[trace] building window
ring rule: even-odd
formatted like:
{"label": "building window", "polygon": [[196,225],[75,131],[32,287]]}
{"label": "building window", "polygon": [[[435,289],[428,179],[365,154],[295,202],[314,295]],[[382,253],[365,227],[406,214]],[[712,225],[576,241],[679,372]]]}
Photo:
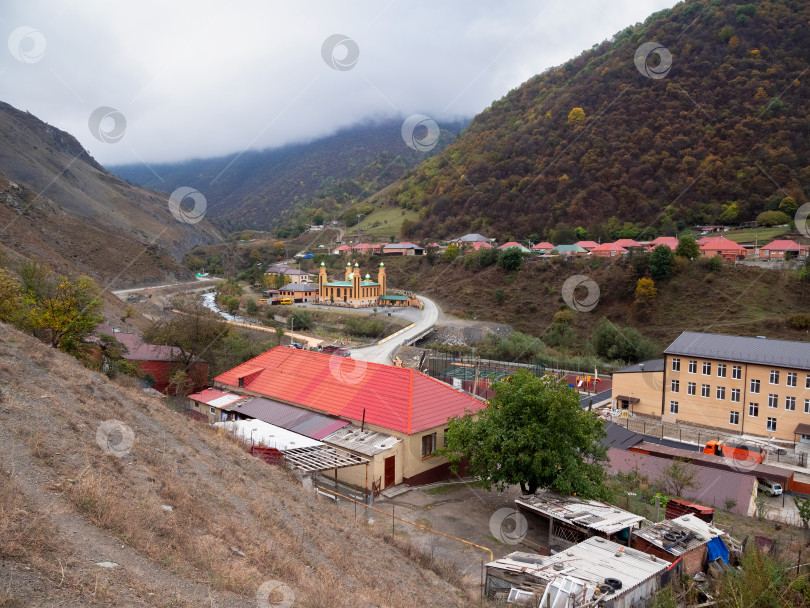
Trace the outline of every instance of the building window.
{"label": "building window", "polygon": [[725,378],[726,376],[726,364],[718,364],[717,367],[717,376]]}
{"label": "building window", "polygon": [[730,412],[729,423],[732,425],[738,425],[739,423],[739,412],[737,411],[732,411]]}
{"label": "building window", "polygon": [[701,396],[707,398],[711,397],[710,396],[710,385],[706,384],[702,384],[701,387]]}
{"label": "building window", "polygon": [[692,382],[689,382],[687,386],[687,394],[690,395],[694,396],[696,393],[696,383]]}
{"label": "building window", "polygon": [[769,383],[773,385],[778,385],[779,383],[779,376],[780,374],[778,370],[771,370],[770,373],[769,379]]}
{"label": "building window", "polygon": [[741,372],[741,366],[737,365],[733,365],[732,368],[732,379],[737,379],[737,380],[741,379],[742,375]]}
{"label": "building window", "polygon": [[719,386],[717,387],[716,388],[716,398],[719,400],[724,400],[725,398],[725,387]]}
{"label": "building window", "polygon": [[680,359],[678,358],[673,358],[672,361],[672,371],[680,371]]}
{"label": "building window", "polygon": [[788,372],[786,375],[786,386],[792,387],[796,387],[797,385],[797,380],[798,374],[795,372]]}
{"label": "building window", "polygon": [[805,399],[804,404],[804,413],[809,414],[810,414],[810,399]]}
{"label": "building window", "polygon": [[215,414],[216,412],[216,408],[214,407],[210,407],[210,412],[211,414]]}
{"label": "building window", "polygon": [[678,414],[678,402],[676,401],[670,401],[670,413],[673,414]]}
{"label": "building window", "polygon": [[693,374],[697,373],[697,362],[693,360],[690,360],[688,364],[688,373]]}
{"label": "building window", "polygon": [[767,419],[766,426],[766,430],[770,432],[775,432],[776,430],[776,426],[777,420],[776,418],[768,417]]}
{"label": "building window", "polygon": [[758,403],[751,402],[750,404],[749,402],[749,417],[758,417]]}
{"label": "building window", "polygon": [[758,380],[752,379],[750,383],[750,392],[754,394],[758,394],[760,391],[760,381]]}
{"label": "building window", "polygon": [[673,379],[672,381],[671,379],[671,392],[675,393],[679,392],[679,380],[677,380]]}
{"label": "building window", "polygon": [[796,398],[792,396],[787,396],[789,397],[786,397],[785,405],[785,409],[788,411],[795,411],[796,403]]}
{"label": "building window", "polygon": [[702,374],[705,375],[711,375],[711,363],[709,362],[703,362],[702,367]]}
{"label": "building window", "polygon": [[740,402],[740,389],[733,388],[732,390],[731,388],[730,400],[733,402]]}
{"label": "building window", "polygon": [[431,433],[433,434],[426,435],[422,437],[422,458],[426,458],[432,455],[432,454],[436,449],[436,433]]}
{"label": "building window", "polygon": [[810,374],[807,374],[806,376],[805,387],[806,389],[810,389]]}
{"label": "building window", "polygon": [[774,394],[769,394],[768,397],[768,407],[771,408],[777,408],[778,406],[778,395]]}

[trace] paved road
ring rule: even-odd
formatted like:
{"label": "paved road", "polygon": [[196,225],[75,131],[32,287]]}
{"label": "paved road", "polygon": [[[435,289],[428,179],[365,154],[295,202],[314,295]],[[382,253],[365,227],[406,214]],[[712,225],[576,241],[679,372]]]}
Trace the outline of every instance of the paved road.
{"label": "paved road", "polygon": [[432,326],[437,322],[439,314],[439,307],[431,300],[421,295],[417,296],[424,306],[419,319],[415,323],[413,327],[393,338],[386,341],[381,344],[362,348],[356,348],[351,350],[351,357],[358,360],[386,364],[391,364],[391,355],[397,347],[401,345],[405,340],[413,337],[422,331]]}

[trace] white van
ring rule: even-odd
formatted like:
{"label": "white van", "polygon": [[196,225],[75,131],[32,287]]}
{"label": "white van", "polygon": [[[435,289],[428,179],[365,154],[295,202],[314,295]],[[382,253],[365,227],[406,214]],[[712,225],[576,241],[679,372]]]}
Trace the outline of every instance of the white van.
{"label": "white van", "polygon": [[764,493],[768,496],[778,496],[782,494],[782,488],[780,484],[768,480],[762,479],[758,479],[758,491]]}

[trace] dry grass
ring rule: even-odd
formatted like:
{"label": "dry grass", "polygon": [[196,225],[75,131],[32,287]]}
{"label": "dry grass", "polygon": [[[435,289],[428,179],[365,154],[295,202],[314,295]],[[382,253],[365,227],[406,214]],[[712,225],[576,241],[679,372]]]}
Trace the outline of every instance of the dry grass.
{"label": "dry grass", "polygon": [[[30,379],[19,388],[0,382],[0,469],[10,469],[12,447],[2,448],[6,435],[27,453],[36,488],[45,488],[99,530],[151,562],[154,571],[135,578],[124,568],[97,581],[98,573],[81,554],[93,552],[75,536],[66,539],[63,532],[47,527],[51,514],[42,506],[24,508],[18,500],[33,488],[20,488],[0,477],[0,556],[29,562],[52,583],[52,592],[84,601],[115,605],[135,591],[142,605],[156,605],[155,594],[176,578],[205,587],[230,606],[253,605],[258,587],[269,579],[284,581],[296,594],[296,606],[389,605],[403,606],[462,605],[472,596],[453,566],[431,558],[403,538],[388,543],[382,533],[334,515],[334,505],[317,502],[313,494],[305,494],[292,475],[252,458],[232,435],[191,421],[134,388],[80,368],[71,358],[54,351],[42,355],[42,345],[0,325],[0,344],[10,336],[20,344],[1,346],[0,364],[9,367],[10,376]],[[118,419],[133,429],[135,441],[129,453],[120,458],[102,452],[95,440],[100,422]],[[185,605],[168,597],[160,599],[168,605]],[[20,596],[12,584],[7,597]]]}

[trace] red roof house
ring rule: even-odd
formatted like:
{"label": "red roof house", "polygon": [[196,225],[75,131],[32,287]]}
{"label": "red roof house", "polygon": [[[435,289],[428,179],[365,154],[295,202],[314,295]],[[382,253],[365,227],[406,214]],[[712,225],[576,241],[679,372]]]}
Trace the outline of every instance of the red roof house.
{"label": "red roof house", "polygon": [[616,257],[627,253],[627,249],[615,243],[604,243],[590,250],[590,254],[599,257]]}
{"label": "red roof house", "polygon": [[337,247],[331,252],[334,254],[340,254],[345,255],[351,253],[352,249],[352,247],[346,244]]}
{"label": "red roof house", "polygon": [[792,240],[775,240],[770,243],[760,248],[760,258],[771,259],[785,259],[786,255],[796,257],[807,254],[808,248],[799,244]]}
{"label": "red roof house", "polygon": [[741,260],[745,258],[747,250],[739,244],[724,237],[714,237],[700,246],[700,253],[701,257],[712,257],[719,256],[727,260]]}
{"label": "red roof house", "polygon": [[476,411],[482,408],[485,404],[441,382],[414,370],[361,361],[327,354],[284,347],[276,347],[214,378],[215,386],[240,392],[268,397],[314,410],[360,422],[365,418],[366,425],[374,425],[386,430],[411,435],[446,425],[448,418],[464,415],[466,410]]}
{"label": "red roof house", "polygon": [[626,249],[631,248],[639,248],[644,247],[639,243],[632,239],[628,239],[618,239],[614,244],[618,246]]}
{"label": "red roof house", "polygon": [[[214,381],[216,387],[295,406],[307,411],[335,416],[353,422],[352,426],[340,430],[345,436],[338,445],[356,453],[375,455],[369,470],[370,478],[363,477],[364,471],[353,473],[351,468],[340,472],[337,477],[360,487],[367,487],[368,479],[377,487],[385,488],[399,483],[418,484],[445,479],[450,475],[448,461],[433,454],[443,442],[447,419],[486,407],[484,403],[440,381],[410,369],[360,361],[345,357],[283,347],[276,347],[216,377]],[[363,452],[370,448],[361,441],[363,433],[375,435],[383,442],[379,451]],[[334,443],[331,434],[325,441]]]}
{"label": "red roof house", "polygon": [[599,246],[599,243],[591,240],[582,240],[575,244],[589,251]]}
{"label": "red roof house", "polygon": [[548,242],[542,242],[536,244],[531,247],[531,250],[534,251],[544,253],[550,251],[554,249],[554,245]]}
{"label": "red roof house", "polygon": [[492,249],[493,247],[489,242],[485,241],[471,241],[462,243],[465,248],[469,248],[473,251],[477,251],[481,249]]}
{"label": "red roof house", "polygon": [[664,245],[668,247],[673,251],[675,251],[679,243],[678,239],[676,237],[668,236],[660,236],[655,239],[649,243],[649,249],[651,250],[660,245]]}

